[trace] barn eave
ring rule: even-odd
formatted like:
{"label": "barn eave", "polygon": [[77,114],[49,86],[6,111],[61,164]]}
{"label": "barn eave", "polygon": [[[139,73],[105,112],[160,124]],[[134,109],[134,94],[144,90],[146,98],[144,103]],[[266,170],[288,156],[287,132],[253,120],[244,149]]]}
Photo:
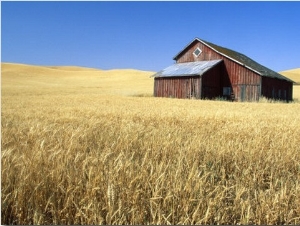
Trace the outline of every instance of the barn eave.
{"label": "barn eave", "polygon": [[156,78],[161,77],[174,77],[195,76],[202,76],[203,74],[223,61],[224,60],[213,60],[209,61],[198,61],[194,62],[180,63],[174,64],[162,70],[151,76],[152,77]]}

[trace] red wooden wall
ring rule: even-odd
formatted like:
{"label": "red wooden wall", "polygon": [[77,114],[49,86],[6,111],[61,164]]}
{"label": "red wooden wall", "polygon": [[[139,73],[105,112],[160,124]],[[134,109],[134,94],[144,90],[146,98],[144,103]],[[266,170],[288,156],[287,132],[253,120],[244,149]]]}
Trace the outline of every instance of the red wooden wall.
{"label": "red wooden wall", "polygon": [[159,97],[183,98],[194,98],[198,99],[201,98],[201,80],[200,76],[186,76],[182,77],[161,77],[155,78],[154,87],[154,96]]}
{"label": "red wooden wall", "polygon": [[267,77],[262,77],[262,96],[272,99],[279,99],[289,101],[293,100],[292,99],[293,89],[293,85],[289,82],[284,80],[274,79]]}

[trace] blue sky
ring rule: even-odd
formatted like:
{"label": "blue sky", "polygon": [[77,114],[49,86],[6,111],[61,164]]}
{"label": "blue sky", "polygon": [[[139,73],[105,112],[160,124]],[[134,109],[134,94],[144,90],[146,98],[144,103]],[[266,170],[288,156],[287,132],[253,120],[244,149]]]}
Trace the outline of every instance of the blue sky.
{"label": "blue sky", "polygon": [[69,65],[90,67],[102,69],[131,68],[142,70],[158,71],[174,63],[173,57],[196,37],[239,52],[244,54],[263,65],[277,71],[287,70],[300,67],[300,2],[159,2],[52,2],[1,2],[1,62],[21,63],[37,65]]}

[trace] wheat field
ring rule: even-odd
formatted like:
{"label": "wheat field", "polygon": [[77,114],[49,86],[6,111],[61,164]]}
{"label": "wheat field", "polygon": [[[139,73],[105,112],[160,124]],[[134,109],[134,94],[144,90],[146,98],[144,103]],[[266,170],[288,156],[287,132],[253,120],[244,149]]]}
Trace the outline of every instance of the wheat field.
{"label": "wheat field", "polygon": [[282,71],[279,73],[291,79],[296,83],[299,85],[300,85],[300,68],[296,68],[298,69],[294,69],[285,71]]}
{"label": "wheat field", "polygon": [[152,97],[153,81],[150,76],[154,72],[144,72],[133,70],[118,70],[104,71],[93,69],[74,67],[43,67],[2,63],[1,130],[1,224],[300,224],[300,103],[235,103],[220,101],[196,100],[183,100]]}

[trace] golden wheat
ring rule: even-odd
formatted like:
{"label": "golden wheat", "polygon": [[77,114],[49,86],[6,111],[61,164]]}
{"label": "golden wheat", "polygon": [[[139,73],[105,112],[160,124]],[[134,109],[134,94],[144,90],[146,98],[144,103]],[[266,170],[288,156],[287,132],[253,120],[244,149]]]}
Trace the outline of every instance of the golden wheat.
{"label": "golden wheat", "polygon": [[298,69],[294,69],[285,71],[278,72],[281,74],[289,78],[295,82],[299,84],[300,84],[300,68],[296,68]]}
{"label": "golden wheat", "polygon": [[[132,93],[137,93],[133,84],[131,93],[120,85],[118,92],[111,88],[110,95],[105,95],[105,91],[96,89],[99,74],[90,76],[91,81],[85,81],[81,78],[71,79],[64,83],[65,79],[77,77],[72,75],[64,75],[56,80],[60,87],[55,86],[55,82],[46,83],[57,78],[40,77],[22,79],[19,73],[18,81],[13,82],[13,78],[2,74],[2,131],[1,210],[2,224],[300,224],[300,218],[300,126],[300,103],[233,103],[217,101],[182,100],[147,97],[131,97]],[[91,90],[78,87],[87,83],[92,86]],[[40,85],[34,86],[38,80]]]}

